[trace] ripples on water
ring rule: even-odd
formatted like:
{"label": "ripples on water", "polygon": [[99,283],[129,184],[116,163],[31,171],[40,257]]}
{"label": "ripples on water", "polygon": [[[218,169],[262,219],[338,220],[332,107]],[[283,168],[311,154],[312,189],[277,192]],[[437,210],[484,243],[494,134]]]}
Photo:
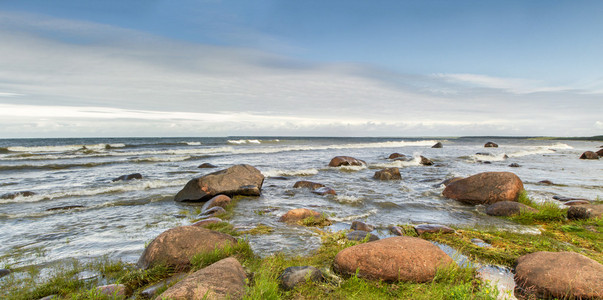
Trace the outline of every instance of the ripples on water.
{"label": "ripples on water", "polygon": [[[320,237],[310,229],[278,223],[278,217],[293,208],[308,207],[327,213],[335,222],[331,230],[347,229],[352,220],[358,219],[385,228],[390,224],[435,223],[468,226],[495,226],[512,228],[516,226],[500,219],[484,215],[478,208],[440,197],[443,186],[437,185],[444,179],[456,176],[466,176],[485,171],[510,171],[520,175],[531,197],[537,200],[551,200],[553,195],[560,195],[593,199],[603,197],[603,164],[599,161],[586,161],[577,159],[583,151],[598,149],[600,142],[556,141],[492,138],[466,138],[442,140],[414,138],[244,138],[33,139],[0,140],[0,194],[22,191],[35,192],[34,196],[0,199],[0,263],[14,267],[45,264],[69,258],[90,259],[107,256],[135,263],[147,242],[167,229],[191,222],[181,214],[194,211],[195,205],[175,203],[172,198],[190,178],[212,172],[217,169],[197,169],[198,165],[207,162],[222,168],[243,162],[257,167],[266,177],[261,198],[242,198],[238,203],[231,223],[240,228],[250,228],[261,223],[276,229],[271,234],[248,237],[256,252],[265,255],[278,251],[299,254],[307,253],[319,245]],[[335,189],[339,195],[330,197],[316,196],[307,190],[291,188],[296,180],[309,180],[319,182]],[[329,160],[336,155],[346,155],[365,160],[369,167],[327,168]],[[399,167],[403,180],[385,182],[371,179],[374,172],[385,167]],[[144,175],[142,180],[112,182],[113,178],[136,172]],[[391,161],[386,158],[395,151],[411,157],[408,161]],[[435,161],[435,166],[420,166],[420,154]],[[489,139],[498,142],[500,148],[482,148]],[[444,149],[429,148],[438,141],[444,142]],[[546,178],[556,185],[541,185],[537,183]],[[519,163],[521,168],[509,168],[509,163]],[[383,229],[381,237],[388,235]]]}

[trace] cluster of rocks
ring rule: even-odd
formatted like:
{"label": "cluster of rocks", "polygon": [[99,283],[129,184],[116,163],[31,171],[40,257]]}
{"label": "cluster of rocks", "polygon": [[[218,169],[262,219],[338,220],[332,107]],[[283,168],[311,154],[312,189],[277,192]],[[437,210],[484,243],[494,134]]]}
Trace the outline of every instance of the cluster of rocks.
{"label": "cluster of rocks", "polygon": [[599,159],[599,157],[603,156],[603,149],[601,149],[597,151],[586,151],[578,158],[582,159],[586,159],[593,160]]}

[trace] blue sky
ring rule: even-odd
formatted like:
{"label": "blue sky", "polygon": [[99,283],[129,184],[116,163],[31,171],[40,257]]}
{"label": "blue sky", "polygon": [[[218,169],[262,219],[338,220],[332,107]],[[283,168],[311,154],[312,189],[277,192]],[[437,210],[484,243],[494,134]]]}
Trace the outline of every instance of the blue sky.
{"label": "blue sky", "polygon": [[594,135],[603,133],[603,37],[603,1],[221,1],[217,0],[155,1],[0,1],[0,137],[27,136],[153,136],[260,135],[434,136],[451,135]]}

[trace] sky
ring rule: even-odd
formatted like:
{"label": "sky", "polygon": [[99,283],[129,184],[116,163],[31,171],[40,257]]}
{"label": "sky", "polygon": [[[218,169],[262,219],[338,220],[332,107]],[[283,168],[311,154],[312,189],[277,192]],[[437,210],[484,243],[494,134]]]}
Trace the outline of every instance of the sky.
{"label": "sky", "polygon": [[603,1],[504,1],[394,0],[369,1],[177,0],[56,0],[0,0],[0,138],[39,137],[217,136],[456,136],[481,135],[530,136],[591,136],[603,133]]}

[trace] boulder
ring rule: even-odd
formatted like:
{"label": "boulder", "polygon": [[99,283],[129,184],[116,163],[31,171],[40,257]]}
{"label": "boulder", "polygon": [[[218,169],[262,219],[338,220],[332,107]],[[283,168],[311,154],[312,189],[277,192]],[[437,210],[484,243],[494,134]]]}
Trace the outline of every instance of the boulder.
{"label": "boulder", "polygon": [[198,168],[216,168],[218,167],[214,165],[209,163],[204,163],[200,165],[199,164]]}
{"label": "boulder", "polygon": [[132,173],[134,174],[123,175],[116,178],[112,179],[113,182],[120,181],[126,181],[136,179],[141,179],[144,177],[139,173]]}
{"label": "boulder", "polygon": [[588,219],[592,217],[592,210],[582,205],[578,206],[572,206],[568,209],[567,214],[567,218],[571,220],[575,220]]}
{"label": "boulder", "polygon": [[182,190],[176,194],[175,201],[205,201],[219,194],[223,194],[232,197],[236,195],[255,196],[260,195],[264,177],[260,171],[249,165],[242,164],[236,165],[227,169],[214,172],[192,180],[188,182]]}
{"label": "boulder", "polygon": [[392,225],[392,226],[389,227],[390,232],[394,235],[399,236],[404,236],[404,231],[401,227]]}
{"label": "boulder", "polygon": [[13,199],[19,196],[23,197],[27,197],[35,195],[35,193],[34,192],[26,191],[20,191],[18,192],[13,192],[7,193],[0,195],[0,199]]}
{"label": "boulder", "polygon": [[227,245],[233,246],[237,244],[236,239],[229,235],[210,230],[196,226],[180,226],[168,230],[162,233],[153,240],[143,252],[137,264],[141,268],[146,269],[155,265],[161,264],[173,267],[177,270],[185,270],[189,268],[190,258],[194,255],[203,252],[210,252],[217,248],[221,248]]}
{"label": "boulder", "polygon": [[213,217],[205,219],[204,219],[194,223],[190,225],[193,226],[205,227],[211,224],[214,224],[222,222],[223,221],[219,218]]}
{"label": "boulder", "polygon": [[521,167],[518,163],[512,163],[507,166],[515,168]]}
{"label": "boulder", "polygon": [[580,157],[580,159],[590,159],[594,160],[595,159],[599,159],[599,155],[595,152],[589,151],[585,151]]}
{"label": "boulder", "polygon": [[363,231],[370,232],[374,230],[374,226],[366,224],[366,223],[359,221],[358,222],[357,220],[352,222],[351,227],[350,229],[355,230],[359,230]]}
{"label": "boulder", "polygon": [[598,156],[599,156],[603,157],[603,149],[601,149],[595,152]]}
{"label": "boulder", "polygon": [[432,165],[435,163],[429,159],[423,156],[420,156],[420,164],[423,165],[430,166],[428,165]]}
{"label": "boulder", "polygon": [[404,158],[407,157],[403,154],[397,153],[393,153],[389,155],[388,159]]}
{"label": "boulder", "polygon": [[537,298],[550,299],[554,298],[563,299],[603,299],[603,265],[594,260],[574,252],[536,252],[519,257],[515,269],[516,294],[522,295],[531,298],[535,297]]}
{"label": "boulder", "polygon": [[500,201],[487,206],[486,209],[486,214],[493,216],[511,216],[518,215],[525,212],[537,212],[537,210],[524,204],[518,202],[512,201]]}
{"label": "boulder", "polygon": [[226,208],[231,202],[231,198],[225,195],[217,195],[209,200],[202,206],[201,211],[203,212],[211,208],[216,207]]}
{"label": "boulder", "polygon": [[179,273],[171,277],[144,289],[140,294],[144,299],[150,299],[154,297],[159,289],[161,289],[175,282],[177,282],[187,277],[189,275],[186,273]]}
{"label": "boulder", "polygon": [[5,276],[11,273],[11,271],[7,269],[0,269],[0,278]]}
{"label": "boulder", "polygon": [[449,227],[444,225],[434,224],[423,224],[419,225],[413,227],[419,236],[425,233],[453,233],[456,231],[455,230]]}
{"label": "boulder", "polygon": [[111,285],[107,285],[96,287],[96,291],[100,294],[111,298],[112,299],[125,299],[128,294],[128,288],[123,284],[109,284]]}
{"label": "boulder", "polygon": [[239,299],[243,296],[245,289],[247,276],[243,268],[236,258],[232,257],[228,257],[217,262],[190,275],[168,289],[156,298],[156,300],[164,299],[183,300],[222,299]]}
{"label": "boulder", "polygon": [[298,181],[294,184],[293,188],[305,188],[313,190],[323,187],[325,187],[325,185],[324,184],[308,181]]}
{"label": "boulder", "polygon": [[213,217],[218,216],[227,212],[226,211],[224,208],[217,206],[215,206],[211,208],[202,212],[198,217]]}
{"label": "boulder", "polygon": [[295,223],[311,216],[317,218],[321,216],[321,213],[305,208],[299,208],[288,211],[287,213],[280,217],[279,221],[284,222],[291,223]]}
{"label": "boulder", "polygon": [[523,183],[515,173],[505,172],[484,172],[459,180],[452,182],[444,189],[443,194],[446,197],[470,204],[490,204],[501,201],[517,201],[519,195],[524,189]]}
{"label": "boulder", "polygon": [[379,171],[376,171],[373,177],[374,178],[380,180],[397,180],[401,179],[401,175],[399,169],[395,167],[391,167],[393,168],[386,168]]}
{"label": "boulder", "polygon": [[313,190],[312,193],[317,194],[322,196],[327,195],[337,195],[336,191],[333,189],[329,187],[320,187],[320,188]]}
{"label": "boulder", "polygon": [[447,186],[452,183],[459,180],[464,179],[464,177],[453,177],[451,178],[445,179],[445,180],[438,184],[438,186],[442,185]]}
{"label": "boulder", "polygon": [[316,268],[312,266],[295,266],[286,268],[283,272],[279,277],[280,284],[284,289],[289,290],[293,289],[296,286],[304,283],[308,280],[314,282],[319,281],[324,279],[322,273]]}
{"label": "boulder", "polygon": [[350,166],[361,166],[366,165],[366,162],[352,157],[346,156],[337,156],[332,159],[329,164],[329,167]]}
{"label": "boulder", "polygon": [[570,206],[581,205],[590,204],[590,201],[586,200],[572,200],[564,203],[564,205]]}
{"label": "boulder", "polygon": [[413,237],[402,236],[393,237],[349,247],[339,252],[335,257],[333,267],[336,272],[346,275],[354,275],[357,271],[359,277],[371,279],[383,280],[388,282],[399,281],[406,281],[422,283],[432,281],[438,268],[455,262],[438,247],[428,241]]}
{"label": "boulder", "polygon": [[432,148],[443,148],[443,144],[440,142],[438,142],[431,147]]}
{"label": "boulder", "polygon": [[379,240],[379,237],[375,235],[365,231],[359,230],[355,230],[346,234],[346,238],[349,240],[356,241],[364,241],[367,237],[368,235],[368,241],[370,242]]}
{"label": "boulder", "polygon": [[491,147],[495,148],[499,147],[497,146],[499,145],[493,142],[488,142],[483,146],[487,148]]}

